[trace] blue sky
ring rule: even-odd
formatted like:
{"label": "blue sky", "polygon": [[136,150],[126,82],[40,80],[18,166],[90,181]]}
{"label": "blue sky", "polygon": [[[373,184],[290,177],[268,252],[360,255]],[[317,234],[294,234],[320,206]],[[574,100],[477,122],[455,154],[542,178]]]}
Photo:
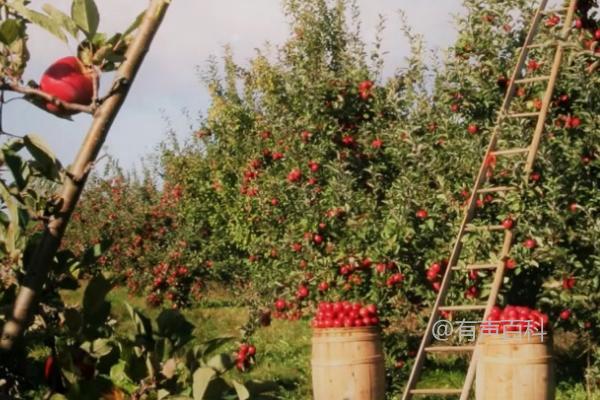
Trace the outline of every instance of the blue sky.
{"label": "blue sky", "polygon": [[[207,92],[198,79],[198,66],[202,67],[210,55],[221,55],[224,44],[231,44],[236,58],[242,64],[252,56],[255,48],[262,46],[267,40],[274,44],[281,44],[287,36],[287,23],[281,10],[280,0],[173,0],[171,7],[129,95],[127,100],[112,128],[104,150],[117,158],[123,167],[128,169],[138,167],[141,158],[148,155],[164,137],[170,125],[181,138],[190,134],[190,122],[185,113],[195,117],[209,106]],[[358,0],[362,13],[362,28],[365,39],[371,43],[379,14],[384,15],[388,21],[382,49],[388,53],[386,60],[388,72],[401,67],[409,46],[398,30],[398,10],[402,9],[416,32],[423,34],[430,49],[446,48],[456,37],[451,15],[462,11],[460,0]],[[72,161],[90,122],[91,116],[76,116],[73,122],[58,119],[22,101],[14,101],[5,106],[4,119],[4,130],[17,134],[35,133],[41,135],[51,146],[65,165]],[[38,28],[30,31],[30,49],[32,57],[24,78],[37,80],[48,65],[55,59],[75,53],[75,44],[66,45]],[[125,28],[147,4],[147,0],[97,0],[102,18],[100,30],[112,32]],[[68,10],[71,0],[47,0],[58,8]]]}

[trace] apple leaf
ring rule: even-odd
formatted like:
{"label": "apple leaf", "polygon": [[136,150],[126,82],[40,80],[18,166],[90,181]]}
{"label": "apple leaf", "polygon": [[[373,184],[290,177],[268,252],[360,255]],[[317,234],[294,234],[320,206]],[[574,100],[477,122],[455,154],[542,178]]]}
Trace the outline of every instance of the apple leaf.
{"label": "apple leaf", "polygon": [[8,7],[15,11],[23,17],[33,23],[41,27],[62,41],[66,43],[67,42],[67,38],[59,25],[53,19],[46,15],[27,8],[22,1],[15,1],[15,2],[8,4],[7,3]]}
{"label": "apple leaf", "polygon": [[134,31],[139,27],[145,15],[145,11],[138,15],[134,21],[127,29],[123,34],[123,36],[127,36]]}
{"label": "apple leaf", "polygon": [[8,45],[12,44],[15,40],[24,35],[24,27],[21,21],[13,19],[6,19],[0,26],[0,41],[5,44]]}
{"label": "apple leaf", "polygon": [[61,25],[63,29],[70,33],[74,37],[76,37],[79,30],[77,25],[71,17],[61,11],[50,4],[44,4],[42,8],[45,13],[56,22]]}
{"label": "apple leaf", "polygon": [[61,167],[61,165],[49,147],[42,138],[34,134],[24,136],[24,144],[29,152],[37,162],[41,172],[49,179],[54,180],[58,180]]}
{"label": "apple leaf", "polygon": [[99,24],[99,12],[94,0],[73,0],[71,11],[71,16],[76,25],[84,32],[89,39],[93,38],[97,31]]}
{"label": "apple leaf", "polygon": [[194,400],[202,400],[210,383],[215,377],[217,373],[214,369],[210,368],[198,368],[193,375],[193,396]]}
{"label": "apple leaf", "polygon": [[239,400],[247,400],[250,398],[250,394],[247,388],[242,384],[234,380],[232,382]]}

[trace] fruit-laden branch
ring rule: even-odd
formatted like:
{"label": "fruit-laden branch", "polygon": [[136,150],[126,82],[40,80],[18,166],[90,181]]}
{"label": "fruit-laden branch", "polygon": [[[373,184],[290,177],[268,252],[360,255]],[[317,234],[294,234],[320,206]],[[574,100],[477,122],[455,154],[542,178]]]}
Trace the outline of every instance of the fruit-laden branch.
{"label": "fruit-laden branch", "polygon": [[39,89],[27,86],[24,86],[15,81],[4,80],[0,86],[0,90],[11,91],[25,95],[27,97],[33,97],[55,105],[59,108],[69,111],[78,112],[82,112],[90,114],[94,113],[97,106],[96,102],[89,105],[87,105],[66,102]]}
{"label": "fruit-laden branch", "polygon": [[92,124],[73,164],[63,186],[61,196],[62,204],[60,210],[49,219],[44,234],[36,248],[26,269],[24,280],[14,304],[11,316],[4,326],[0,342],[0,350],[9,351],[13,349],[16,341],[23,333],[32,317],[40,291],[47,280],[48,271],[58,249],[70,217],[83,190],[88,173],[102,147],[111,126],[128,93],[130,87],[168,8],[170,0],[152,0],[136,35],[125,55],[125,59],[118,71],[114,84],[121,89],[112,94],[95,112]]}

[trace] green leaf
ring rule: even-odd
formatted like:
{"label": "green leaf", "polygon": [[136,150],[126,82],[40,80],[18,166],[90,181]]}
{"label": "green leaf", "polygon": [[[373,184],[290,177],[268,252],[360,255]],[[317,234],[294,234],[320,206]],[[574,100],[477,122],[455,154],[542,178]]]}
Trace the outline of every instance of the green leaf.
{"label": "green leaf", "polygon": [[124,360],[120,360],[117,364],[113,365],[110,370],[110,378],[113,383],[118,387],[124,390],[130,394],[137,390],[137,386],[128,376],[125,371],[126,369],[126,364]]}
{"label": "green leaf", "polygon": [[16,1],[7,5],[23,17],[33,23],[41,27],[49,32],[62,41],[67,43],[67,38],[59,25],[53,19],[46,15],[27,8],[22,1]]}
{"label": "green leaf", "polygon": [[71,12],[71,16],[76,25],[84,32],[89,39],[93,38],[97,31],[99,23],[99,13],[94,0],[73,0]]}
{"label": "green leaf", "polygon": [[105,302],[105,298],[111,289],[111,285],[109,281],[101,275],[96,275],[89,282],[85,290],[83,300],[83,311],[86,316],[89,316],[100,310],[102,306]]}
{"label": "green leaf", "polygon": [[124,33],[123,36],[127,36],[138,28],[143,20],[143,19],[145,15],[145,11],[138,15],[134,21],[127,29]]}
{"label": "green leaf", "polygon": [[42,6],[42,10],[65,30],[70,33],[74,37],[76,37],[79,29],[73,20],[66,14],[61,11],[50,4],[45,4]]}
{"label": "green leaf", "polygon": [[227,354],[217,354],[210,359],[205,365],[214,369],[221,374],[225,373],[225,372],[233,367],[234,363],[231,357]]}
{"label": "green leaf", "polygon": [[60,177],[59,172],[60,172],[61,166],[54,154],[42,138],[34,134],[24,136],[24,144],[29,152],[38,163],[38,165],[43,175],[49,179],[56,180]]}
{"label": "green leaf", "polygon": [[97,339],[92,342],[84,342],[80,347],[88,353],[93,357],[98,359],[103,357],[109,354],[113,349],[111,341],[107,339]]}
{"label": "green leaf", "polygon": [[81,329],[83,322],[82,316],[80,312],[73,308],[65,308],[64,312],[65,324],[69,330],[73,333],[77,333]]}
{"label": "green leaf", "polygon": [[23,162],[21,158],[15,153],[9,150],[4,150],[4,160],[10,171],[19,191],[22,191],[25,187],[27,183],[22,174],[23,170]]}
{"label": "green leaf", "polygon": [[223,345],[229,342],[235,338],[232,336],[221,336],[206,341],[200,345],[195,349],[198,357],[203,357],[209,354]]}
{"label": "green leaf", "polygon": [[24,26],[22,22],[17,20],[11,19],[6,19],[0,26],[0,41],[5,44],[8,45],[12,44],[15,40],[24,35]]}
{"label": "green leaf", "polygon": [[193,375],[193,396],[194,400],[203,400],[207,389],[212,379],[216,378],[217,372],[211,368],[198,368]]}
{"label": "green leaf", "polygon": [[250,398],[250,394],[247,388],[242,384],[234,380],[233,379],[232,383],[236,391],[237,397],[238,395],[239,400],[247,400]]}
{"label": "green leaf", "polygon": [[133,308],[129,303],[125,302],[126,307],[129,313],[135,324],[137,334],[150,338],[152,337],[152,326],[150,320],[142,314]]}

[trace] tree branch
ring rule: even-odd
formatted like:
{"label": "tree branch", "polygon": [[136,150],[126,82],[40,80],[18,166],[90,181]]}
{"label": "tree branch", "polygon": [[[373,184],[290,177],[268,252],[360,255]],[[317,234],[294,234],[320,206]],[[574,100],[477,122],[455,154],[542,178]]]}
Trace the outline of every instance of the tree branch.
{"label": "tree branch", "polygon": [[[42,289],[48,278],[48,272],[60,244],[66,228],[83,190],[89,169],[93,166],[111,127],[124,101],[167,10],[171,0],[151,0],[137,34],[127,50],[124,61],[118,69],[116,81],[122,80],[127,83],[100,105],[94,113],[92,123],[69,172],[74,177],[81,177],[81,182],[75,182],[69,178],[65,180],[60,197],[62,202],[58,211],[51,216],[43,235],[32,254],[26,269],[26,274],[14,304],[10,319],[5,323],[0,340],[0,351],[9,352],[13,350],[17,341],[30,323]],[[35,90],[26,89],[33,95],[38,95],[47,100],[55,100],[50,96]],[[77,110],[87,110],[86,106],[77,106]],[[12,91],[21,87],[10,87]]]}
{"label": "tree branch", "polygon": [[15,81],[10,81],[4,80],[0,86],[0,90],[10,91],[22,94],[26,96],[37,98],[53,104],[62,109],[69,111],[82,112],[90,114],[94,114],[97,107],[94,104],[90,105],[84,105],[66,102],[39,89],[34,88],[22,85]]}

